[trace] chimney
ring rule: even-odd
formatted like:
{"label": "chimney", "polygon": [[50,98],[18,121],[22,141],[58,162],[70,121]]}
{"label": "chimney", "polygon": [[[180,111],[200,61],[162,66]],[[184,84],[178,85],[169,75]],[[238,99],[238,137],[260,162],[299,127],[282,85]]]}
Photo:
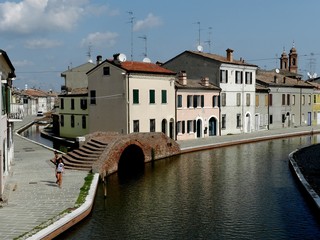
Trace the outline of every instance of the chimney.
{"label": "chimney", "polygon": [[203,77],[202,80],[203,85],[207,87],[209,86],[209,78],[207,77]]}
{"label": "chimney", "polygon": [[233,50],[229,48],[226,50],[227,54],[227,61],[232,62],[233,62]]}
{"label": "chimney", "polygon": [[185,71],[180,71],[178,78],[180,84],[184,86],[188,85],[187,84],[187,75]]}
{"label": "chimney", "polygon": [[96,64],[99,65],[102,61],[102,56],[100,55],[99,54],[96,58]]}

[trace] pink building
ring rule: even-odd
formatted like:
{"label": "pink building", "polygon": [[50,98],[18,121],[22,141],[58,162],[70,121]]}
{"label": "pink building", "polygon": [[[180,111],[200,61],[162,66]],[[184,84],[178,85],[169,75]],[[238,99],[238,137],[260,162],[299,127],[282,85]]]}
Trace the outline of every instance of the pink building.
{"label": "pink building", "polygon": [[176,130],[177,128],[177,140],[185,140],[199,138],[212,137],[220,135],[220,127],[219,129],[220,117],[219,96],[221,89],[211,83],[207,77],[200,79],[187,79],[187,75],[186,72],[180,72],[177,80],[175,84],[176,90],[176,95],[177,111],[176,115],[177,123]]}

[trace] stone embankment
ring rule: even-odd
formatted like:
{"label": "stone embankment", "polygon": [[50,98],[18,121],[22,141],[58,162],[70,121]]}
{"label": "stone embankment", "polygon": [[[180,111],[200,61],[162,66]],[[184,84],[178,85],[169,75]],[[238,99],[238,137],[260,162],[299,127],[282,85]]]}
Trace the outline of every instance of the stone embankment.
{"label": "stone embankment", "polygon": [[311,200],[315,203],[316,207],[320,210],[320,151],[320,144],[317,144],[299,149],[293,152],[289,155],[290,166],[298,178]]}

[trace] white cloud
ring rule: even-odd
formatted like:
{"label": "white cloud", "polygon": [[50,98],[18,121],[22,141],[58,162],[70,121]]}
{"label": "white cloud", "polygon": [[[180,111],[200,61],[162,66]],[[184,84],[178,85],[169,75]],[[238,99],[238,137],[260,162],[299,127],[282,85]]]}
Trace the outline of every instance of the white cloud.
{"label": "white cloud", "polygon": [[156,16],[155,16],[151,13],[150,12],[146,18],[147,19],[142,20],[138,20],[134,25],[133,30],[135,31],[139,31],[144,29],[148,29],[162,25],[162,22],[160,18]]}
{"label": "white cloud", "polygon": [[31,49],[37,49],[39,48],[46,49],[55,47],[63,45],[62,44],[62,42],[54,40],[47,39],[41,38],[43,39],[34,39],[26,41],[26,43],[25,47]]}
{"label": "white cloud", "polygon": [[30,60],[19,60],[17,61],[13,61],[12,64],[13,64],[15,68],[20,67],[33,66],[34,64],[35,63],[28,61]]}
{"label": "white cloud", "polygon": [[96,46],[100,46],[111,47],[115,45],[118,34],[113,32],[104,32],[106,33],[98,32],[97,32],[89,34],[85,39],[82,40],[81,45],[86,47],[90,45]]}
{"label": "white cloud", "polygon": [[64,31],[71,30],[76,24],[84,13],[84,8],[88,1],[62,0],[23,0],[19,2],[12,2],[7,1],[3,3],[0,3],[0,31],[2,32],[20,34],[28,34],[41,31],[64,30]]}

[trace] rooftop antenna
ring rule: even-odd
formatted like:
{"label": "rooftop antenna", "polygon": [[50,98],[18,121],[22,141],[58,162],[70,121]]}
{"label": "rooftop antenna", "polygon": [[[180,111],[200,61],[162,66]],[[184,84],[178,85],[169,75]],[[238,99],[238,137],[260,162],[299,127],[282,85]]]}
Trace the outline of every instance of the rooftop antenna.
{"label": "rooftop antenna", "polygon": [[198,24],[198,44],[197,49],[200,53],[201,52],[203,51],[203,47],[201,45],[201,34],[200,21],[199,21],[194,24]]}
{"label": "rooftop antenna", "polygon": [[93,62],[91,56],[92,49],[92,45],[90,41],[88,48],[87,54],[88,58],[88,62],[92,63]]}
{"label": "rooftop antenna", "polygon": [[138,37],[142,39],[145,41],[145,52],[143,53],[144,59],[143,57],[143,62],[147,62],[150,63],[151,61],[147,56],[147,36],[146,35]]}
{"label": "rooftop antenna", "polygon": [[209,34],[208,32],[209,36],[209,39],[206,41],[204,42],[208,44],[209,49],[209,53],[211,53],[211,41],[212,27],[207,28],[209,29]]}
{"label": "rooftop antenna", "polygon": [[133,61],[133,32],[134,18],[133,13],[132,11],[128,11],[128,13],[130,17],[129,19],[130,19],[129,23],[131,23],[131,61]]}

